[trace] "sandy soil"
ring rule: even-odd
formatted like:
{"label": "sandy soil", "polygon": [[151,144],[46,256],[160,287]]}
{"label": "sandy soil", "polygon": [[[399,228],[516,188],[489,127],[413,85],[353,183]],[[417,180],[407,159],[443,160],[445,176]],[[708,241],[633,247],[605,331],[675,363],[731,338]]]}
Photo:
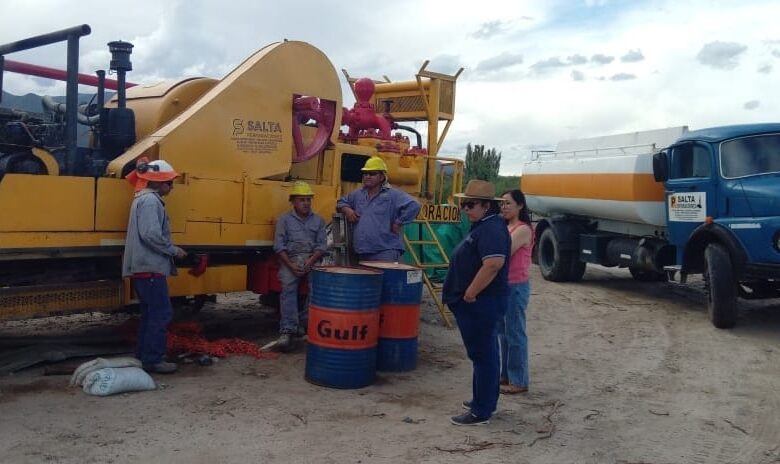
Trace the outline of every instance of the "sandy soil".
{"label": "sandy soil", "polygon": [[[532,377],[530,393],[502,398],[492,424],[482,427],[454,427],[448,417],[461,412],[460,402],[470,397],[470,368],[456,330],[444,329],[433,306],[424,302],[418,369],[406,374],[381,374],[375,385],[359,390],[333,390],[304,382],[304,351],[267,361],[235,356],[211,366],[185,365],[177,375],[155,377],[159,390],[99,398],[67,386],[67,376],[43,376],[42,365],[0,378],[0,461],[11,463],[124,463],[147,462],[184,463],[456,463],[489,462],[516,463],[780,463],[780,307],[776,302],[744,304],[737,329],[724,331],[713,328],[706,317],[701,290],[664,283],[636,284],[626,272],[589,268],[584,283],[548,284],[534,269],[529,320]],[[211,332],[242,336],[262,344],[276,338],[273,312],[258,308],[252,294],[222,296],[197,316]],[[0,336],[108,334],[130,316],[121,314],[73,316],[0,324]]]}

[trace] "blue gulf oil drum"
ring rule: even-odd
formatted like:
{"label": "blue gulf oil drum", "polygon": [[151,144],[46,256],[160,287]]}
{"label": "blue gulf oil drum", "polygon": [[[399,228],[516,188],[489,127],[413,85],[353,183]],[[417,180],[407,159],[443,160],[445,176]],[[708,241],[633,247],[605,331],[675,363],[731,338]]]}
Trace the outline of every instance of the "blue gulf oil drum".
{"label": "blue gulf oil drum", "polygon": [[364,387],[374,383],[376,376],[377,345],[379,330],[379,307],[382,291],[382,270],[369,268],[325,266],[316,268],[309,274],[311,285],[308,326],[308,339],[305,368],[305,379],[314,384],[329,387],[351,389]]}
{"label": "blue gulf oil drum", "polygon": [[382,294],[380,306],[380,321],[377,351],[377,370],[382,371],[400,372],[414,370],[417,363],[417,355],[420,313],[420,305],[422,294],[422,270],[417,267],[401,263],[364,261],[360,265],[383,270]]}

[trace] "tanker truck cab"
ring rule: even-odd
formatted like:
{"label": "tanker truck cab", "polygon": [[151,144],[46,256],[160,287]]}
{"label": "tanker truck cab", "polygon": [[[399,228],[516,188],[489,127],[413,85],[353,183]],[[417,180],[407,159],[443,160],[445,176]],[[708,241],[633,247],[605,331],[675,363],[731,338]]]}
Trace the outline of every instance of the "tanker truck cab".
{"label": "tanker truck cab", "polygon": [[676,248],[677,262],[683,282],[688,274],[703,274],[708,292],[708,307],[713,324],[720,328],[734,327],[737,317],[737,297],[748,299],[780,297],[780,158],[780,124],[753,124],[713,128],[688,132],[672,146],[654,156],[654,172],[656,180],[664,181],[669,240]]}
{"label": "tanker truck cab", "polygon": [[737,320],[737,299],[780,298],[780,123],[730,126],[691,131],[686,126],[564,141],[560,142],[554,151],[538,153],[523,165],[522,188],[536,224],[534,258],[544,279],[557,282],[577,281],[582,278],[588,264],[627,268],[636,281],[664,281],[679,274],[679,283],[686,283],[688,275],[703,275],[707,293],[707,306],[712,323],[719,328],[733,327]]}

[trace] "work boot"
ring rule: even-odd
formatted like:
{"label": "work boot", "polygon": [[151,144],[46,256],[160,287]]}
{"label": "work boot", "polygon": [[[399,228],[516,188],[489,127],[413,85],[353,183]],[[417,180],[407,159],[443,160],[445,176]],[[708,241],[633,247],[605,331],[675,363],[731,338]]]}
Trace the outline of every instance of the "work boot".
{"label": "work boot", "polygon": [[279,351],[286,351],[291,349],[292,343],[292,335],[289,333],[282,333],[279,338],[277,342],[277,347]]}
{"label": "work boot", "polygon": [[164,374],[176,372],[178,368],[178,364],[162,361],[155,364],[149,364],[143,365],[143,369],[148,372]]}

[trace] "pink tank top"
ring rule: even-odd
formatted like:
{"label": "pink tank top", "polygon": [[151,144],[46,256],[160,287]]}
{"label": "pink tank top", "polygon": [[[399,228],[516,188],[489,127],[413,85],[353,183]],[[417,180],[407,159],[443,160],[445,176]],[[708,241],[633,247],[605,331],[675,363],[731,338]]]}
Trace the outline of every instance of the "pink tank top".
{"label": "pink tank top", "polygon": [[533,247],[533,230],[529,224],[521,223],[509,228],[510,236],[518,228],[524,226],[531,228],[531,243],[516,250],[510,258],[508,277],[509,284],[523,283],[528,281],[529,277],[529,269],[531,262],[531,255]]}

